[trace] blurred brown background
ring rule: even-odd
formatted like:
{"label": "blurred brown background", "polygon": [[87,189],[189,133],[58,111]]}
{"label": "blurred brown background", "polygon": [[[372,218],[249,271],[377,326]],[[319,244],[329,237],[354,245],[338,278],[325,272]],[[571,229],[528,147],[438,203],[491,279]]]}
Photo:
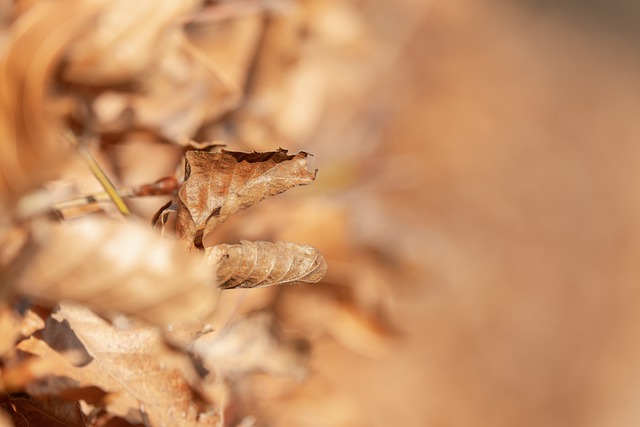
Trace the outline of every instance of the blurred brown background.
{"label": "blurred brown background", "polygon": [[[640,291],[638,287],[640,230],[640,199],[636,191],[640,175],[640,51],[638,47],[640,11],[634,2],[572,1],[475,2],[460,0],[386,4],[376,30],[399,49],[377,63],[379,71],[362,97],[360,114],[340,132],[367,123],[371,134],[361,131],[360,138],[376,145],[362,169],[357,193],[349,200],[364,237],[419,265],[420,278],[396,279],[393,320],[406,334],[387,359],[369,361],[344,354],[338,359],[332,346],[319,347],[317,357],[333,357],[327,374],[365,407],[372,425],[435,426],[629,426],[639,424]],[[329,131],[317,138],[320,163],[326,156],[328,141],[335,139],[333,147],[343,147],[340,136]]]}

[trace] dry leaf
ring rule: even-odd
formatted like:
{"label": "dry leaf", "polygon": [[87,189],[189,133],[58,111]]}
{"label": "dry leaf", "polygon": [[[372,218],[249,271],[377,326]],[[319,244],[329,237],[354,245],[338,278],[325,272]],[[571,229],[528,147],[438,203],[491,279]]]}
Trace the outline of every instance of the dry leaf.
{"label": "dry leaf", "polygon": [[4,411],[0,411],[0,427],[13,427],[16,425],[12,423],[10,418],[8,414],[7,415]]}
{"label": "dry leaf", "polygon": [[[246,88],[247,98],[233,115],[234,130],[238,135],[238,139],[249,144],[253,149],[263,149],[272,145],[274,141],[282,141],[273,125],[272,116],[289,94],[285,95],[282,91],[283,82],[291,75],[287,71],[298,63],[306,28],[305,26],[303,8],[300,3],[289,2],[284,4],[277,12],[269,14],[262,37],[260,49],[255,56],[255,69],[260,71],[252,75],[250,83]],[[308,111],[309,102],[314,98],[308,94],[316,92],[315,87],[309,86],[304,88],[301,96],[308,102],[301,111]],[[295,141],[285,140],[287,145]],[[294,122],[301,116],[296,114]]]}
{"label": "dry leaf", "polygon": [[17,395],[13,396],[5,394],[1,400],[0,398],[1,405],[5,410],[13,419],[16,426],[39,426],[62,427],[85,427],[86,423],[78,403],[55,398],[37,400],[25,395]]}
{"label": "dry leaf", "polygon": [[23,314],[22,321],[20,327],[20,333],[23,337],[27,337],[31,335],[37,331],[45,327],[45,323],[41,315],[37,313],[33,309],[29,309]]}
{"label": "dry leaf", "polygon": [[321,280],[327,270],[327,264],[317,249],[310,246],[293,243],[281,242],[274,243],[261,241],[257,242],[243,241],[239,244],[221,244],[206,249],[207,262],[215,269],[220,288],[226,289],[233,288],[248,288],[269,286],[283,284],[308,283],[315,283]]}
{"label": "dry leaf", "polygon": [[221,81],[214,70],[201,56],[200,52],[187,41],[184,36],[180,35],[171,40],[170,48],[157,61],[151,72],[145,75],[144,79],[137,83],[140,88],[139,93],[129,94],[122,94],[122,113],[132,112],[131,122],[124,121],[118,127],[111,124],[106,119],[103,123],[107,129],[126,131],[132,127],[151,128],[169,140],[175,140],[194,135],[203,122],[217,118],[235,106],[239,100],[239,92]]}
{"label": "dry leaf", "polygon": [[67,63],[62,72],[64,78],[76,82],[95,85],[101,85],[125,82],[139,75],[147,70],[171,38],[181,16],[193,9],[199,1],[193,0],[177,2],[169,0],[147,0],[132,2],[125,0],[111,1],[95,0],[91,2],[100,6],[100,12],[94,24],[93,31],[73,43],[67,56]]}
{"label": "dry leaf", "polygon": [[133,7],[128,1],[108,2],[97,0],[99,12],[93,32],[71,44],[62,76],[65,80],[83,85],[104,86],[105,90],[92,92],[91,99],[74,99],[76,117],[86,115],[86,105],[89,100],[94,120],[93,127],[101,132],[127,132],[133,128],[150,129],[170,140],[194,135],[203,122],[215,119],[236,105],[240,98],[239,89],[223,82],[205,54],[188,41],[183,31],[182,16],[201,3],[193,0],[180,2],[139,0]]}
{"label": "dry leaf", "polygon": [[11,349],[17,340],[20,334],[20,316],[8,305],[6,301],[0,301],[0,356],[4,355],[7,351]]}
{"label": "dry leaf", "polygon": [[75,334],[89,357],[88,362],[71,361],[52,348],[55,342],[48,343],[33,336],[17,345],[19,349],[47,360],[49,369],[46,373],[35,372],[44,382],[29,383],[26,390],[33,395],[61,395],[91,401],[96,388],[108,394],[104,401],[105,407],[108,411],[129,421],[156,426],[219,426],[218,416],[209,411],[202,413],[196,404],[187,378],[193,378],[188,358],[170,351],[163,342],[157,329],[138,324],[126,330],[117,329],[85,308],[64,305],[52,317],[59,322],[57,328],[68,328],[68,334]]}
{"label": "dry leaf", "polygon": [[314,179],[316,174],[307,169],[307,153],[301,152],[295,155],[288,155],[286,150],[280,149],[274,152],[256,153],[243,153],[223,150],[216,153],[186,152],[186,163],[185,182],[179,192],[179,201],[176,231],[184,246],[190,248],[194,247],[202,248],[204,236],[233,214],[247,208],[269,196],[279,194],[295,186],[310,184]]}
{"label": "dry leaf", "polygon": [[309,352],[309,346],[303,341],[283,341],[277,334],[275,318],[271,312],[261,311],[252,313],[226,326],[216,333],[204,335],[194,342],[193,349],[202,361],[203,365],[212,372],[218,372],[228,376],[237,376],[256,371],[261,371],[276,375],[290,376],[300,380],[306,375]]}
{"label": "dry leaf", "polygon": [[0,358],[9,359],[13,356],[12,351],[16,343],[20,338],[29,336],[44,327],[44,321],[33,310],[29,309],[25,312],[21,314],[13,307],[10,306],[7,300],[0,300]]}
{"label": "dry leaf", "polygon": [[194,320],[209,313],[215,309],[218,294],[209,269],[201,257],[183,252],[172,242],[163,239],[142,225],[94,219],[77,223],[59,225],[51,228],[51,234],[35,256],[30,267],[20,280],[18,291],[38,301],[54,306],[60,301],[68,300],[83,304],[106,314],[121,313],[132,314],[147,321],[161,324],[181,320]]}
{"label": "dry leaf", "polygon": [[[369,416],[370,408],[362,408],[358,398],[337,387],[333,381],[317,373],[313,373],[303,384],[294,384],[281,378],[263,375],[256,375],[244,378],[240,385],[242,389],[244,396],[251,404],[253,412],[264,425],[275,427],[316,427],[320,426],[341,427],[353,427],[376,426],[381,424],[372,421]],[[408,424],[412,426],[417,424]]]}
{"label": "dry leaf", "polygon": [[326,290],[316,288],[314,293],[306,289],[294,289],[282,295],[277,304],[277,314],[287,326],[294,328],[305,336],[311,338],[321,337],[328,334],[347,349],[370,358],[382,358],[387,356],[396,348],[392,345],[397,343],[396,332],[373,314],[363,312],[357,305]]}
{"label": "dry leaf", "polygon": [[[352,127],[375,143],[379,116],[369,116],[363,125],[354,122],[371,92],[372,68],[363,59],[362,46],[369,43],[363,28],[370,16],[377,26],[379,9],[375,5],[316,0],[306,2],[247,0],[228,2],[187,2],[105,0],[40,2],[28,0],[0,6],[12,14],[0,18],[8,24],[19,15],[32,17],[6,37],[0,33],[0,50],[8,52],[0,81],[0,106],[4,114],[0,118],[0,209],[9,210],[59,168],[54,143],[61,122],[92,135],[99,144],[95,155],[117,184],[130,185],[127,171],[159,162],[156,147],[123,161],[119,151],[141,135],[148,141],[174,142],[184,137],[214,138],[218,135],[252,149],[269,150],[276,143],[294,147],[311,146],[344,156],[345,149],[360,162],[363,151],[349,136]],[[342,301],[294,298],[281,300],[291,289],[270,288],[229,291],[223,295],[236,297],[224,317],[202,317],[202,324],[189,319],[214,308],[217,291],[204,283],[228,287],[247,287],[321,280],[327,265],[315,249],[304,245],[241,242],[207,249],[206,261],[175,252],[170,245],[131,225],[54,226],[50,236],[32,235],[38,248],[26,277],[21,277],[18,290],[52,306],[60,299],[71,299],[101,310],[101,315],[121,310],[161,324],[174,345],[187,349],[196,334],[236,321],[197,338],[198,355],[214,374],[205,378],[225,385],[213,401],[230,414],[227,425],[361,425],[343,393],[323,387],[296,399],[293,392],[290,406],[274,404],[263,415],[252,409],[264,403],[230,395],[244,374],[258,370],[302,378],[309,349],[281,341],[272,314],[262,313],[246,316],[248,309],[276,304],[288,329],[304,336],[329,333],[344,345],[369,353],[381,343],[373,322]],[[19,345],[45,357],[31,357],[21,365],[12,365],[21,352],[7,353],[1,374],[35,393],[52,393],[66,397],[106,398],[105,405],[133,423],[180,425],[180,420],[164,418],[164,410],[187,406],[188,424],[193,421],[195,402],[186,403],[186,373],[177,367],[179,382],[167,377],[175,366],[164,346],[152,344],[158,333],[135,325],[122,332],[89,314],[76,316],[66,307],[42,332]],[[290,157],[282,150],[263,154],[220,153],[197,165],[198,152],[187,155],[193,157],[180,198],[181,215],[177,227],[183,246],[204,249],[204,237],[234,213],[293,186],[310,183],[315,176],[306,170],[305,153]],[[352,284],[351,273],[369,286],[372,273],[359,273],[350,248],[332,256],[341,262],[333,276],[340,285]],[[351,225],[335,228],[318,227],[313,219],[327,214],[314,209],[315,216],[297,215],[337,248]],[[296,236],[290,222],[281,220],[280,227],[253,240],[314,241]],[[194,13],[185,21],[180,15],[200,5],[208,5],[209,14]],[[112,424],[112,413],[99,412],[92,420]],[[66,103],[51,104],[49,95],[63,96]],[[236,237],[215,242],[237,242],[246,235],[246,228]],[[340,132],[339,151],[334,143],[324,144]],[[27,34],[30,41],[18,43],[12,37]],[[377,307],[375,298],[355,298],[372,302],[366,307]],[[73,361],[65,349],[77,349]],[[163,226],[170,210],[159,215]],[[337,363],[330,356],[319,365]],[[28,262],[32,251],[20,250]],[[126,349],[121,353],[110,351],[116,347]],[[296,216],[285,203],[288,216]],[[381,61],[394,62],[384,54]]]}
{"label": "dry leaf", "polygon": [[36,187],[57,173],[65,151],[61,147],[59,139],[60,122],[52,113],[51,85],[54,73],[62,58],[65,46],[83,30],[87,28],[95,12],[95,6],[86,2],[61,1],[57,2],[38,2],[19,15],[6,35],[6,43],[0,51],[0,153],[0,207],[9,208],[20,196]]}
{"label": "dry leaf", "polygon": [[[208,22],[196,21],[187,26],[185,30],[188,39],[201,53],[201,57],[226,85],[240,91],[244,87],[247,75],[250,71],[256,50],[260,43],[265,20],[261,10],[257,9],[252,11],[238,11],[235,16],[222,17]],[[234,7],[238,8],[243,6],[242,2],[227,2],[215,4],[209,7],[208,13],[223,12]],[[265,7],[263,2],[253,5],[259,7]],[[203,14],[199,13],[196,17]]]}

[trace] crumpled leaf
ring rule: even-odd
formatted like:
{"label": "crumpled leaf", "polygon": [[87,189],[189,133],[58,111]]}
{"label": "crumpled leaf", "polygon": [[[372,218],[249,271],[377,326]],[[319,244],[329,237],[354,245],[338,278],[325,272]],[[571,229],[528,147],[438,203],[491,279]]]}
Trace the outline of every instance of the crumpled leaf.
{"label": "crumpled leaf", "polygon": [[221,244],[206,249],[207,262],[215,269],[220,289],[261,287],[284,284],[307,283],[316,283],[322,279],[327,270],[327,264],[318,250],[309,245],[283,242],[243,241],[239,244]]}
{"label": "crumpled leaf", "polygon": [[273,313],[268,311],[259,311],[247,315],[226,326],[217,333],[203,335],[195,341],[193,347],[194,353],[198,355],[204,366],[211,371],[221,373],[226,376],[237,376],[256,371],[266,372],[270,374],[288,376],[298,379],[303,379],[306,374],[309,355],[309,348],[305,341],[285,341],[278,336],[277,327]]}
{"label": "crumpled leaf", "polygon": [[117,329],[84,307],[63,305],[52,317],[59,322],[57,327],[68,327],[69,334],[75,335],[90,358],[80,363],[76,360],[70,360],[51,347],[57,342],[48,343],[33,336],[17,345],[20,350],[44,358],[48,369],[44,372],[37,370],[34,374],[45,381],[28,383],[27,390],[31,395],[55,395],[95,401],[95,387],[108,394],[103,400],[106,410],[131,422],[157,426],[219,426],[219,416],[211,411],[201,412],[193,398],[193,394],[187,379],[193,376],[188,359],[184,356],[170,351],[164,343],[158,329],[140,324],[131,325],[126,331]]}
{"label": "crumpled leaf", "polygon": [[94,219],[78,223],[62,224],[51,228],[51,232],[34,258],[30,267],[20,279],[18,286],[19,292],[52,307],[64,300],[80,303],[106,314],[122,313],[134,315],[143,320],[160,324],[182,320],[194,320],[215,310],[218,293],[206,263],[198,255],[185,253],[177,245],[160,237],[142,225]]}
{"label": "crumpled leaf", "polygon": [[276,151],[260,153],[245,153],[222,150],[216,153],[194,152],[186,152],[186,164],[185,181],[179,192],[176,232],[184,246],[190,248],[203,248],[203,237],[233,214],[247,208],[269,196],[279,194],[295,186],[310,184],[315,178],[315,173],[307,169],[307,153],[301,152],[295,155],[288,155],[287,150],[280,149]]}

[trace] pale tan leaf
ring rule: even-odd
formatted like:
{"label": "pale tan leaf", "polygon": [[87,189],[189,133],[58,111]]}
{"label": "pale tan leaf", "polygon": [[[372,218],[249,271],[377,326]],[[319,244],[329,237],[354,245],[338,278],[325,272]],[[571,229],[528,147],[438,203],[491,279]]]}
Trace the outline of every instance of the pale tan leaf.
{"label": "pale tan leaf", "polygon": [[[125,132],[133,128],[153,129],[169,140],[173,140],[193,135],[204,122],[217,118],[236,105],[240,99],[240,89],[223,81],[207,55],[187,40],[180,21],[185,13],[194,9],[200,2],[196,0],[177,2],[169,0],[154,1],[146,0],[131,3],[125,0],[113,1],[93,0],[100,4],[100,10],[94,31],[71,45],[67,63],[62,72],[63,77],[71,82],[95,85],[121,84],[121,89],[100,92],[90,101],[97,128],[105,132]],[[136,91],[123,90],[124,84],[135,85]],[[84,103],[76,104],[79,114],[86,107]]]}
{"label": "pale tan leaf", "polygon": [[202,238],[231,215],[249,207],[267,197],[279,194],[295,186],[310,184],[315,178],[315,173],[307,169],[307,153],[301,152],[295,155],[288,155],[286,150],[280,149],[274,152],[256,153],[244,153],[223,150],[216,153],[186,152],[186,165],[185,182],[179,192],[178,217],[176,231],[185,247],[202,247]]}
{"label": "pale tan leaf", "polygon": [[88,27],[96,11],[92,3],[63,0],[56,2],[37,2],[18,14],[6,35],[0,55],[0,153],[0,207],[10,208],[20,196],[32,190],[57,173],[65,152],[59,141],[60,121],[52,112],[52,82],[57,68],[62,60],[65,48],[69,42]]}
{"label": "pale tan leaf", "polygon": [[49,237],[42,240],[42,246],[36,255],[30,267],[20,280],[18,291],[38,301],[54,307],[61,299],[80,303],[106,314],[122,313],[131,314],[150,322],[163,324],[174,321],[196,319],[209,313],[215,309],[218,294],[206,264],[198,255],[185,253],[171,241],[163,239],[142,225],[93,219],[78,223],[62,224],[52,228]]}
{"label": "pale tan leaf", "polygon": [[89,2],[100,6],[100,12],[94,24],[93,31],[78,40],[71,46],[63,72],[63,77],[71,81],[97,85],[121,83],[137,76],[148,69],[170,40],[177,29],[177,23],[181,16],[194,8],[198,1],[192,0],[176,2],[171,0],[145,0],[133,2],[125,0],[110,1],[100,0],[93,0]]}
{"label": "pale tan leaf", "polygon": [[[253,403],[252,408],[258,419],[266,425],[276,427],[317,427],[318,425],[336,427],[365,427],[379,424],[372,423],[369,416],[370,408],[363,408],[359,400],[361,396],[355,396],[345,388],[337,386],[334,379],[330,379],[319,373],[314,372],[301,384],[294,384],[281,378],[264,375],[257,375],[244,379],[243,389],[246,394],[245,399]],[[408,424],[413,426],[421,424]],[[370,384],[363,387],[371,387]]]}
{"label": "pale tan leaf", "polygon": [[8,359],[11,358],[15,343],[22,337],[27,337],[31,335],[36,331],[44,328],[44,322],[41,317],[37,315],[34,311],[30,309],[21,314],[14,308],[10,306],[6,300],[0,301],[0,357]]}
{"label": "pale tan leaf", "polygon": [[99,10],[94,31],[70,45],[62,77],[74,83],[104,86],[111,85],[111,89],[93,93],[91,99],[74,102],[77,115],[85,114],[87,100],[91,104],[95,127],[103,132],[126,132],[134,128],[151,129],[168,139],[173,140],[193,135],[204,122],[217,118],[235,106],[240,98],[240,90],[222,81],[206,56],[188,41],[183,31],[182,16],[196,7],[200,2],[196,0],[177,2],[169,0],[154,1],[146,0],[131,3],[125,0],[114,1],[94,0]]}
{"label": "pale tan leaf", "polygon": [[300,380],[306,375],[309,352],[309,346],[303,341],[284,341],[278,336],[275,318],[271,312],[265,311],[252,313],[237,320],[216,333],[203,335],[194,342],[193,349],[202,361],[205,367],[213,372],[218,372],[228,376],[237,376],[256,371],[265,372],[276,375],[290,376]]}
{"label": "pale tan leaf", "polygon": [[4,355],[16,342],[20,334],[20,316],[8,305],[6,301],[0,301],[0,356]]}
{"label": "pale tan leaf", "polygon": [[188,379],[194,377],[187,357],[167,349],[158,330],[141,324],[132,324],[128,330],[119,330],[83,307],[63,306],[53,317],[61,328],[68,327],[68,333],[77,336],[90,358],[86,363],[74,363],[52,348],[57,342],[48,342],[32,337],[22,342],[17,346],[22,351],[39,356],[47,361],[48,370],[37,372],[37,376],[46,381],[30,383],[26,390],[33,395],[45,395],[52,394],[90,400],[89,394],[95,394],[95,387],[109,395],[102,402],[108,411],[129,421],[156,426],[217,426],[219,419],[213,408],[204,412],[197,407]]}
{"label": "pale tan leaf", "polygon": [[[189,43],[181,34],[173,38],[166,52],[156,60],[153,68],[137,84],[140,88],[139,92],[131,94],[123,94],[123,116],[132,118],[130,122],[123,121],[118,127],[104,120],[105,128],[126,131],[128,126],[134,126],[154,129],[170,140],[177,140],[195,134],[203,122],[217,118],[235,106],[240,98],[239,90],[228,85],[219,79],[216,72],[201,56],[200,52]],[[130,110],[134,114],[127,114]]]}
{"label": "pale tan leaf", "polygon": [[12,427],[15,425],[11,422],[10,418],[5,412],[1,411],[0,412],[0,427]]}
{"label": "pale tan leaf", "polygon": [[[201,21],[186,27],[186,33],[189,41],[201,51],[201,57],[220,76],[221,80],[231,87],[240,89],[244,87],[247,75],[251,69],[251,64],[254,60],[255,52],[261,41],[265,20],[262,12],[259,8],[264,6],[264,2],[253,4],[254,10],[239,10],[236,14],[229,12],[226,17],[222,16],[232,8],[239,8],[246,7],[247,3],[238,2],[213,4],[208,9],[209,14],[219,12],[219,19],[214,19],[206,23]],[[204,16],[204,10],[193,16],[198,19]]]}
{"label": "pale tan leaf", "polygon": [[243,241],[239,244],[221,244],[206,249],[207,262],[215,269],[220,288],[226,289],[233,288],[247,288],[260,287],[284,284],[309,283],[315,283],[321,280],[327,271],[327,264],[318,250],[308,245],[284,242],[257,242]]}
{"label": "pale tan leaf", "polygon": [[366,313],[346,298],[341,298],[334,293],[328,292],[324,289],[315,288],[313,292],[306,289],[294,289],[282,295],[276,310],[280,319],[289,326],[296,329],[306,337],[313,338],[329,335],[346,348],[354,352],[370,358],[382,358],[387,356],[393,351],[397,338],[393,329],[377,317],[378,313]]}
{"label": "pale tan leaf", "polygon": [[28,227],[22,226],[2,227],[0,224],[0,274],[5,275],[9,269],[15,270],[15,264],[20,263],[21,255],[23,258],[25,253],[29,250],[29,236]]}

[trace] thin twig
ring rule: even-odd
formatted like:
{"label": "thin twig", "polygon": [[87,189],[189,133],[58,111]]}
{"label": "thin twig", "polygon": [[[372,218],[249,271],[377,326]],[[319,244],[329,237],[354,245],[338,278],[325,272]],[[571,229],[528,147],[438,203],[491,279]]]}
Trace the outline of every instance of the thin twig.
{"label": "thin twig", "polygon": [[114,204],[118,210],[123,216],[127,217],[131,216],[131,212],[122,198],[118,193],[115,187],[102,169],[86,146],[80,143],[74,134],[70,130],[66,130],[65,136],[70,143],[76,148],[83,159],[87,164],[93,174],[100,183],[104,189],[109,198]]}
{"label": "thin twig", "polygon": [[[123,199],[128,198],[152,196],[174,196],[179,189],[182,183],[175,175],[171,175],[162,178],[152,183],[141,185],[136,187],[119,190],[117,193],[119,197]],[[111,200],[109,194],[105,192],[100,192],[86,195],[75,198],[54,204],[51,209],[64,213],[65,210],[87,207],[94,204]]]}

